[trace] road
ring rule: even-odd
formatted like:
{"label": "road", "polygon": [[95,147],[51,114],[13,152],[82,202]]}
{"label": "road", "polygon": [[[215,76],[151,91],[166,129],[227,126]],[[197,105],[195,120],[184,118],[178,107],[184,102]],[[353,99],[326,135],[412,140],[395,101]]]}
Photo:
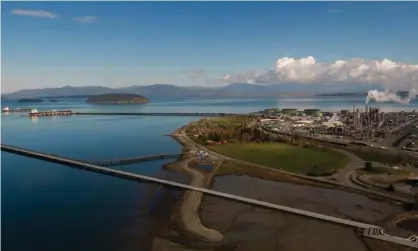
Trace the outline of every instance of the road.
{"label": "road", "polygon": [[335,174],[331,177],[336,179],[340,184],[343,184],[349,187],[359,187],[351,181],[351,176],[354,171],[361,167],[363,167],[365,162],[361,159],[355,155],[347,151],[337,148],[332,148],[335,150],[343,154],[349,158],[350,159],[350,163],[345,167],[341,169]]}

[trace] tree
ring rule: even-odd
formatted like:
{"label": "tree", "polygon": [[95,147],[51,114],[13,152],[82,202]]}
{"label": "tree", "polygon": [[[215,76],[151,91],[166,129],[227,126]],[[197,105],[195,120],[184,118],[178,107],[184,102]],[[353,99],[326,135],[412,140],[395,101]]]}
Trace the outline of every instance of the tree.
{"label": "tree", "polygon": [[264,142],[268,142],[272,140],[272,136],[271,138],[270,134],[266,133],[263,133],[262,136],[262,141]]}
{"label": "tree", "polygon": [[210,140],[214,140],[214,133],[213,132],[209,132],[207,135],[207,139]]}
{"label": "tree", "polygon": [[249,133],[245,132],[241,135],[241,141],[246,142],[252,141],[251,140],[251,135]]}
{"label": "tree", "polygon": [[219,141],[218,142],[222,140],[222,139],[218,132],[215,132],[213,136],[213,140],[215,141]]}
{"label": "tree", "polygon": [[207,139],[207,137],[205,135],[201,134],[200,136],[199,134],[199,139],[202,141],[206,141]]}
{"label": "tree", "polygon": [[365,162],[365,168],[364,166],[365,170],[370,171],[371,171],[373,167],[371,162]]}
{"label": "tree", "polygon": [[222,134],[224,139],[227,140],[231,139],[231,133],[229,132],[223,132]]}
{"label": "tree", "polygon": [[255,129],[251,130],[253,131],[254,139],[260,141],[262,140],[262,134],[261,130]]}
{"label": "tree", "polygon": [[293,137],[293,138],[296,144],[297,143],[298,144],[300,140],[300,135],[295,133]]}
{"label": "tree", "polygon": [[395,188],[393,184],[389,184],[389,186],[387,188],[388,191],[395,191]]}

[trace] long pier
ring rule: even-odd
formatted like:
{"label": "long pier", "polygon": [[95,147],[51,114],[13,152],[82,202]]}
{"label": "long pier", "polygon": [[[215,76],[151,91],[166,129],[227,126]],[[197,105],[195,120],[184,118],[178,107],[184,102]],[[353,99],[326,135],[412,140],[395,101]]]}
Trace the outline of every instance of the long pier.
{"label": "long pier", "polygon": [[189,113],[167,112],[160,113],[146,112],[110,112],[106,113],[102,112],[73,112],[73,115],[111,115],[132,116],[181,116],[202,117],[215,117],[234,116],[243,115],[245,114],[225,113]]}
{"label": "long pier", "polygon": [[164,159],[171,159],[178,158],[184,155],[184,153],[169,153],[167,154],[159,154],[155,155],[141,156],[126,158],[109,160],[99,161],[82,161],[80,162],[88,163],[93,165],[102,166],[110,166],[125,165],[144,162],[159,160]]}
{"label": "long pier", "polygon": [[278,210],[311,218],[317,219],[333,223],[357,228],[357,233],[367,237],[411,247],[418,248],[418,241],[415,237],[403,238],[389,235],[385,233],[383,228],[373,225],[340,218],[316,213],[280,205],[257,200],[231,194],[215,191],[208,189],[179,183],[152,177],[146,176],[94,165],[74,160],[67,158],[15,147],[8,145],[1,144],[1,150],[4,151],[20,155],[48,161],[78,168],[94,172],[122,178],[137,181],[147,181],[184,189],[192,190],[232,200],[272,209]]}

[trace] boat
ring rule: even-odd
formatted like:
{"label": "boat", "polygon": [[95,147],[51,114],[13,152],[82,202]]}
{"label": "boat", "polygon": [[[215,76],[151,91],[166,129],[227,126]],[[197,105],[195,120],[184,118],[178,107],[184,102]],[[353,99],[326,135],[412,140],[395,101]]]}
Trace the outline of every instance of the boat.
{"label": "boat", "polygon": [[6,105],[3,109],[2,107],[2,112],[24,112],[31,111],[31,108],[19,108],[11,109],[7,106]]}

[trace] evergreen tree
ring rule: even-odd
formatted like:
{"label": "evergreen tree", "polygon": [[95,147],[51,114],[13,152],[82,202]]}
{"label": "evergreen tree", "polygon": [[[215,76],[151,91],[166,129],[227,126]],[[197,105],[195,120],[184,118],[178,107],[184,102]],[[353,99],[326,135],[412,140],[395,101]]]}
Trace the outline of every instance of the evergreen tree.
{"label": "evergreen tree", "polygon": [[222,139],[219,134],[218,132],[215,132],[213,136],[213,140],[215,141],[219,141],[218,142],[222,140]]}
{"label": "evergreen tree", "polygon": [[370,171],[371,171],[373,167],[371,162],[365,162],[365,170]]}

